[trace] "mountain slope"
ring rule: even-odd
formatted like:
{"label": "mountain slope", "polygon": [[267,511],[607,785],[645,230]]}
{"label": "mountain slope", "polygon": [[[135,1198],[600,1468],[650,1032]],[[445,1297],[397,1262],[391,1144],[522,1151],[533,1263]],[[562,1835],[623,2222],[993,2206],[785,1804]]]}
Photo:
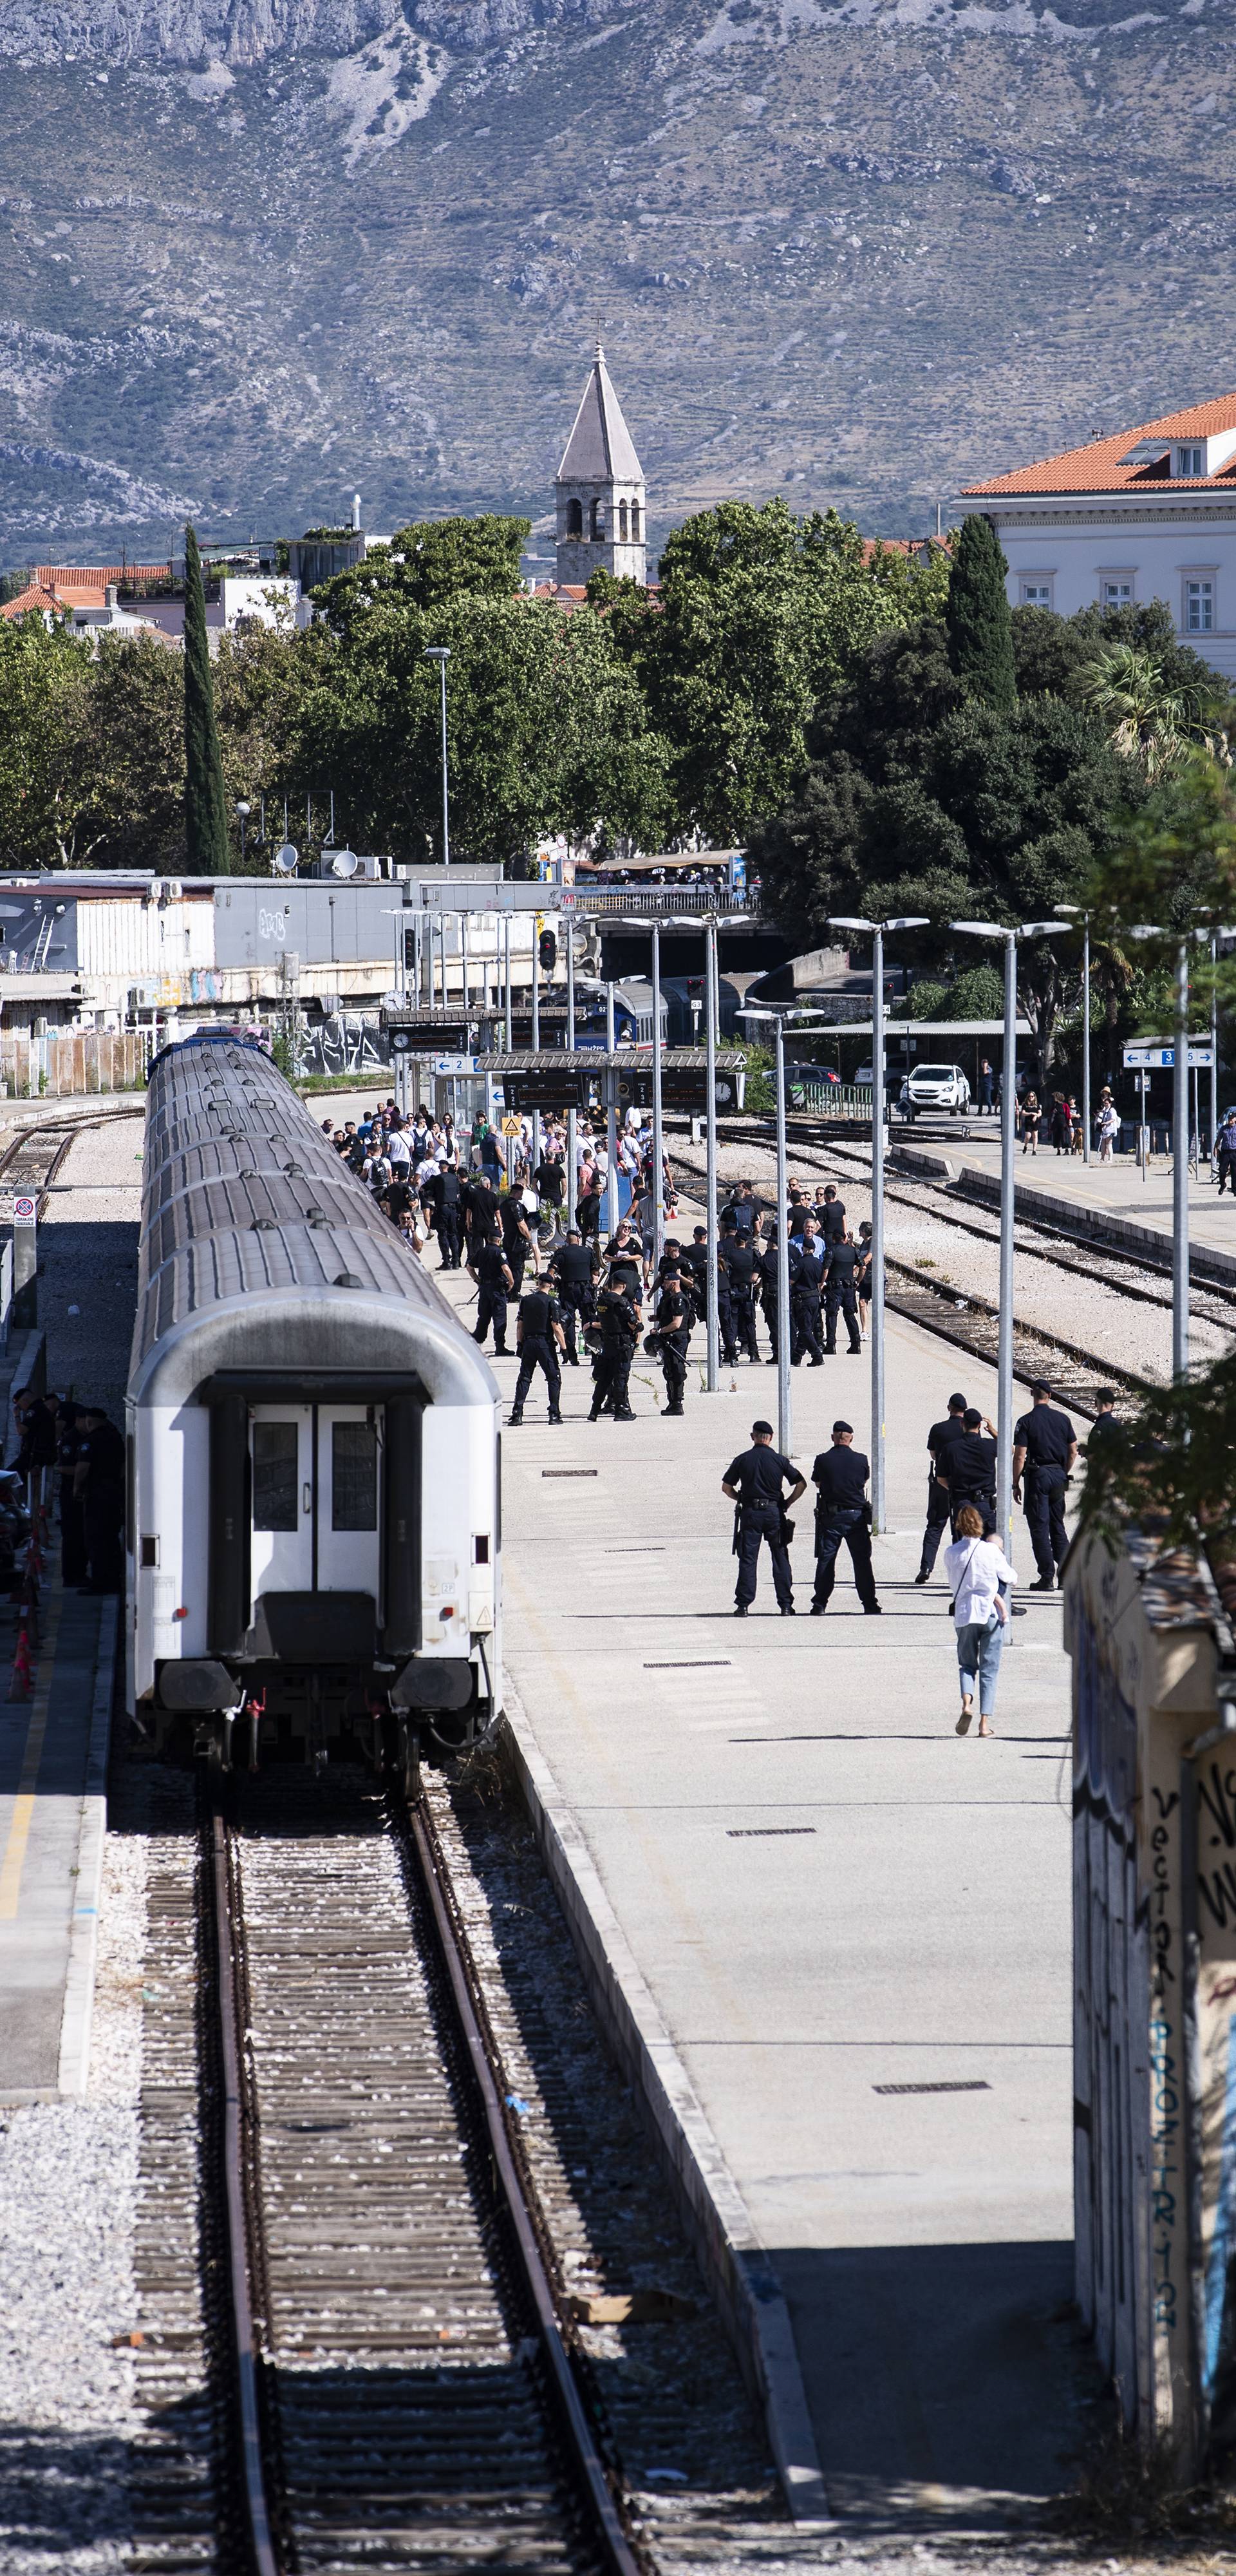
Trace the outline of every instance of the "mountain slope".
{"label": "mountain slope", "polygon": [[1236,359],[1221,310],[1236,191],[1236,145],[1220,110],[1233,58],[1230,5],[1122,11],[1121,0],[1073,0],[1067,20],[1029,0],[657,0],[617,7],[608,0],[408,0],[281,0],[0,0],[0,242],[0,563],[59,553],[162,549],[188,509],[211,538],[286,531],[344,511],[357,484],[371,529],[424,510],[510,506],[542,519],[598,325],[648,477],[653,543],[673,518],[726,492],[840,506],[888,533],[929,526],[965,480],[1236,383]]}

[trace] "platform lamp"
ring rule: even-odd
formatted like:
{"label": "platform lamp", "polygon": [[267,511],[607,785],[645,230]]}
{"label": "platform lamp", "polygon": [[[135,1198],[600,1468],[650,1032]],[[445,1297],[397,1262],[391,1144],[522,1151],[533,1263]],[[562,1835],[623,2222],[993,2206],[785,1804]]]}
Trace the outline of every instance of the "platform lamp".
{"label": "platform lamp", "polygon": [[772,1021],[775,1026],[775,1080],[777,1191],[777,1294],[778,1448],[783,1456],[792,1455],[791,1331],[789,1268],[789,1230],[784,1033],[787,1020],[795,1033],[835,1025],[826,1018],[806,1013],[782,1012],[748,1005],[736,1015],[743,1021]]}
{"label": "platform lamp", "polygon": [[240,856],[242,871],[245,863],[246,827],[248,817],[252,809],[249,802],[243,799],[236,802],[235,811],[240,822],[241,842]]}
{"label": "platform lamp", "polygon": [[1091,1067],[1090,988],[1091,959],[1090,942],[1090,911],[1078,905],[1064,902],[1058,907],[1061,912],[1081,921],[1083,935],[1082,1038],[1082,1098],[1083,1162],[1088,1165],[1091,1159]]}
{"label": "platform lamp", "polygon": [[872,1227],[870,1323],[871,1351],[871,1500],[873,1534],[883,1532],[887,1526],[885,1456],[885,1267],[884,1263],[885,1055],[883,975],[883,943],[885,934],[929,926],[926,916],[899,916],[880,922],[849,916],[829,916],[829,926],[857,931],[873,938],[872,1011],[872,1068],[873,1074],[871,1220]]}
{"label": "platform lamp", "polygon": [[1140,941],[1157,940],[1174,944],[1173,1149],[1172,1304],[1172,1377],[1179,1383],[1188,1375],[1190,1334],[1190,1222],[1188,1188],[1189,1136],[1189,1040],[1190,994],[1189,940],[1210,941],[1211,933],[1207,926],[1182,935],[1157,924],[1131,925],[1127,935]]}
{"label": "platform lamp", "polygon": [[1074,925],[1064,920],[1047,920],[1014,927],[989,923],[953,922],[949,926],[953,932],[1004,944],[1004,1017],[1001,1110],[1000,1270],[999,1274],[997,1515],[1001,1547],[1009,1552],[1012,1530],[1012,1469],[1014,1325],[1013,1307],[1014,1263],[1017,949],[1022,941],[1067,933]]}
{"label": "platform lamp", "polygon": [[450,865],[449,835],[447,720],[446,680],[451,648],[438,646],[423,648],[423,657],[434,661],[438,666],[440,681],[440,716],[442,803],[442,844],[444,869]]}

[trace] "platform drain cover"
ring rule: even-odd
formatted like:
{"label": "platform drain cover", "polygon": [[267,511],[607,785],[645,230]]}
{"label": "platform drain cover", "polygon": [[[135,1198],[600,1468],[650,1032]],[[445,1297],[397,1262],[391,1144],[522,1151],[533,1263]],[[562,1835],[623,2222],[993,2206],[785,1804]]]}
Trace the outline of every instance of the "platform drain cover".
{"label": "platform drain cover", "polygon": [[594,1478],[598,1475],[599,1471],[595,1469],[542,1469],[542,1478]]}
{"label": "platform drain cover", "polygon": [[[789,1826],[762,1828],[727,1828],[727,1838],[759,1838],[814,1835],[817,1829],[810,1826]],[[894,2088],[877,2088],[878,2089],[934,2089],[930,2088]]]}
{"label": "platform drain cover", "polygon": [[989,2083],[982,2079],[875,2084],[872,2088],[877,2094],[886,2095],[956,2093],[991,2089]]}
{"label": "platform drain cover", "polygon": [[678,1659],[646,1661],[642,1667],[647,1670],[706,1669],[731,1668],[731,1658],[719,1658],[717,1659]]}

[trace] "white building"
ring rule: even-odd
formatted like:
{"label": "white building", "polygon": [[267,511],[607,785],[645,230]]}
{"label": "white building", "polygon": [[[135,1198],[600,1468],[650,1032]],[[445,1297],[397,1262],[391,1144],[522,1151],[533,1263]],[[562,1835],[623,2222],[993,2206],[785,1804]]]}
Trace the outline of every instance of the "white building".
{"label": "white building", "polygon": [[1162,601],[1169,607],[1179,637],[1226,677],[1236,678],[1236,398],[1235,394],[1179,411],[967,488],[962,499],[991,517],[1009,564],[1010,603],[1044,606],[1066,616],[1092,604],[1111,607]]}
{"label": "white building", "polygon": [[599,568],[643,583],[646,579],[646,498],[643,474],[598,342],[595,359],[556,478],[556,574],[558,584],[583,585]]}

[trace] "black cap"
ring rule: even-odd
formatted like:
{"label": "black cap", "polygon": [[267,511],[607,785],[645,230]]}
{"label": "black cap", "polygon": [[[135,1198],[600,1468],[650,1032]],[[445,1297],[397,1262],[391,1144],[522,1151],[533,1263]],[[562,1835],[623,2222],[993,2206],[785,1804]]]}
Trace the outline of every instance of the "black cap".
{"label": "black cap", "polygon": [[1101,1407],[1112,1406],[1117,1402],[1116,1390],[1105,1387],[1096,1389],[1096,1401]]}
{"label": "black cap", "polygon": [[754,1422],[751,1427],[753,1438],[762,1436],[771,1438],[773,1434],[773,1426],[767,1421],[760,1419]]}
{"label": "black cap", "polygon": [[966,1400],[963,1393],[955,1392],[948,1400],[948,1408],[950,1412],[959,1411],[964,1413],[966,1409]]}
{"label": "black cap", "polygon": [[839,1419],[834,1422],[832,1428],[833,1436],[844,1434],[853,1434],[853,1426],[847,1421]]}
{"label": "black cap", "polygon": [[1051,1385],[1042,1378],[1032,1383],[1031,1392],[1033,1397],[1043,1396],[1050,1398],[1052,1391]]}

